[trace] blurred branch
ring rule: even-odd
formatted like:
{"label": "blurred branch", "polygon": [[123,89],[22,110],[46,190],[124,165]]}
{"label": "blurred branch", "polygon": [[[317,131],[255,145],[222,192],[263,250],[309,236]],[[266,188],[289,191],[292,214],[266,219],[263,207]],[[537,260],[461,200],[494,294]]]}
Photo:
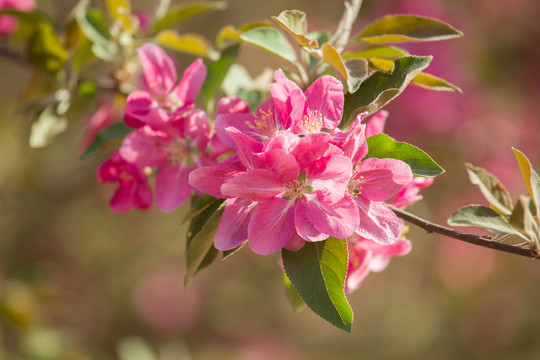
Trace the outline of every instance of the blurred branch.
{"label": "blurred branch", "polygon": [[410,213],[390,205],[388,206],[397,216],[406,221],[423,229],[428,233],[436,233],[476,245],[504,252],[527,257],[535,259],[540,257],[540,253],[532,249],[529,249],[514,245],[493,241],[492,237],[488,235],[481,236],[457,231],[428,221]]}
{"label": "blurred branch", "polygon": [[362,0],[351,0],[345,2],[345,10],[343,16],[333,37],[329,42],[339,51],[340,53],[348,42],[351,30],[360,10],[362,4]]}
{"label": "blurred branch", "polygon": [[0,56],[10,59],[16,62],[21,62],[19,63],[27,64],[28,62],[26,58],[21,54],[13,51],[8,48],[1,46],[0,47]]}

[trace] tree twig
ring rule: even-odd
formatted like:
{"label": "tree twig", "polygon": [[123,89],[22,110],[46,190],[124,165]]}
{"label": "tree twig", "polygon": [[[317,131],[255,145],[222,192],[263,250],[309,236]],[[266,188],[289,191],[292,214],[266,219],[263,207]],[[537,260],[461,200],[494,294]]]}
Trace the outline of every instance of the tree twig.
{"label": "tree twig", "polygon": [[540,258],[540,253],[533,249],[529,249],[514,245],[493,241],[493,237],[488,235],[481,236],[462,232],[439,225],[431,222],[405,211],[397,208],[391,205],[387,205],[397,216],[406,221],[423,229],[428,233],[436,233],[476,245],[504,252],[527,257],[535,259]]}

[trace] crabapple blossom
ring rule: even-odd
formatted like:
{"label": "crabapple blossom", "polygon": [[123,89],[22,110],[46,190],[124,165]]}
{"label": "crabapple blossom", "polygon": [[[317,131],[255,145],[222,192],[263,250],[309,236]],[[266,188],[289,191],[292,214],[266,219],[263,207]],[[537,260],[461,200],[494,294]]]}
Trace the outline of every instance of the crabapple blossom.
{"label": "crabapple blossom", "polygon": [[[11,9],[24,12],[28,12],[33,10],[36,8],[36,4],[35,0],[0,0],[0,10]],[[15,17],[7,15],[0,15],[0,35],[6,36],[11,34],[15,29],[17,27],[18,21]]]}

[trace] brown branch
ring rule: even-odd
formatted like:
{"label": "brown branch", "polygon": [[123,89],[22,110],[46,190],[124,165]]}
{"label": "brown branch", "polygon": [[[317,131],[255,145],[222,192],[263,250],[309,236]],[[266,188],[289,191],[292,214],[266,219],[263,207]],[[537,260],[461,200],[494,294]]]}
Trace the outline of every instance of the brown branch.
{"label": "brown branch", "polygon": [[428,233],[436,233],[476,245],[504,252],[527,257],[535,259],[540,257],[540,253],[533,249],[529,249],[514,245],[493,241],[493,237],[487,235],[481,236],[462,232],[445,227],[428,221],[410,213],[390,205],[387,206],[399,217],[404,220],[423,229]]}

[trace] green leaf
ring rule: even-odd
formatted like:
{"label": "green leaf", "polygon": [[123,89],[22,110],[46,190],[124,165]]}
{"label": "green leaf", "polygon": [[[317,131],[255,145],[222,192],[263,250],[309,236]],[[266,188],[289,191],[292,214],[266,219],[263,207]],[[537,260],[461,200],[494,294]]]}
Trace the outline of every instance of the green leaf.
{"label": "green leaf", "polygon": [[189,33],[180,35],[175,30],[164,30],[157,35],[156,40],[158,44],[169,48],[173,50],[197,56],[204,57],[215,60],[219,57],[219,54],[213,49],[211,44],[200,34]]}
{"label": "green leaf", "polygon": [[431,90],[442,91],[452,91],[462,93],[462,90],[458,87],[443,79],[427,73],[422,72],[414,77],[411,84]]}
{"label": "green leaf", "polygon": [[207,194],[203,194],[202,196],[198,197],[196,201],[188,213],[184,217],[181,224],[185,223],[200,215],[204,211],[211,207],[217,208],[220,204],[226,200],[224,199],[216,198],[211,196]]}
{"label": "green leaf", "polygon": [[244,90],[238,93],[238,97],[244,100],[249,104],[250,110],[251,112],[255,112],[260,104],[261,104],[264,98],[264,96],[263,92],[259,90],[254,89],[252,90]]}
{"label": "green leaf", "polygon": [[98,9],[90,9],[85,6],[81,6],[76,14],[77,21],[82,31],[87,38],[92,41],[92,50],[95,55],[101,59],[107,61],[113,61],[117,55],[118,51],[118,47],[111,39],[111,35],[103,15]]}
{"label": "green leaf", "polygon": [[368,149],[368,153],[365,158],[391,158],[403,161],[409,165],[414,175],[428,177],[434,177],[443,173],[444,169],[437,164],[429,155],[420,149],[408,143],[396,141],[387,135],[381,133],[367,138]]}
{"label": "green leaf", "polygon": [[530,209],[531,199],[529,196],[519,195],[515,206],[509,219],[509,223],[516,228],[522,231],[526,236],[537,244],[538,244],[539,238],[538,233],[534,231],[534,218],[532,214]]}
{"label": "green leaf", "polygon": [[222,84],[222,88],[227,96],[231,96],[236,95],[242,91],[251,87],[253,79],[248,72],[244,66],[237,64],[233,64],[230,68]]}
{"label": "green leaf", "polygon": [[347,127],[354,119],[359,114],[366,111],[371,114],[377,111],[401,93],[415,76],[424,70],[429,64],[432,58],[431,56],[427,57],[408,56],[396,59],[392,70],[388,72],[384,72],[376,71],[371,73],[361,84],[358,90],[353,94],[349,93],[345,95],[344,115],[340,128]]}
{"label": "green leaf", "polygon": [[128,126],[123,122],[119,122],[109,126],[104,129],[96,135],[92,142],[80,157],[81,160],[86,159],[108,148],[112,145],[120,142],[119,140],[124,138],[125,136],[134,131],[134,129]]}
{"label": "green leaf", "polygon": [[227,2],[223,1],[198,1],[196,2],[187,2],[171,7],[165,16],[157,20],[153,25],[153,31],[156,32],[163,30],[204,12],[215,10],[223,10],[227,8]]}
{"label": "green leaf", "polygon": [[344,64],[342,59],[338,51],[329,43],[325,43],[321,45],[322,54],[322,58],[325,62],[329,64],[340,73],[343,78],[347,80],[347,71]]}
{"label": "green leaf", "polygon": [[319,45],[316,39],[310,38],[306,36],[307,30],[307,24],[306,15],[304,12],[297,10],[285,10],[277,17],[273,16],[272,19],[277,22],[280,26],[292,36],[300,46],[312,48],[316,48],[320,46]]}
{"label": "green leaf", "polygon": [[31,148],[39,148],[47,145],[59,134],[66,130],[68,124],[66,118],[58,115],[54,110],[54,106],[51,105],[45,108],[38,117],[37,121],[32,124],[29,143]]}
{"label": "green leaf", "polygon": [[367,26],[350,40],[354,42],[362,42],[372,44],[431,41],[444,40],[463,36],[463,33],[448,24],[436,19],[412,15],[389,15],[376,20]]}
{"label": "green leaf", "polygon": [[349,93],[355,93],[359,88],[362,82],[367,78],[368,74],[368,63],[366,59],[360,58],[352,58],[344,60],[345,68],[347,72],[347,82]]}
{"label": "green leaf", "polygon": [[29,59],[33,64],[42,69],[49,72],[56,72],[62,69],[68,58],[68,53],[51,24],[45,21],[38,23],[34,31],[27,44],[27,55]]}
{"label": "green leaf", "polygon": [[306,242],[303,248],[296,252],[282,249],[282,258],[286,273],[301,297],[314,312],[335,326],[350,333],[353,319],[353,314],[344,292],[344,285],[348,264],[348,251],[346,239],[330,238],[324,241],[316,242]]}
{"label": "green leaf", "polygon": [[461,208],[453,213],[448,220],[448,224],[452,226],[456,226],[479,227],[495,233],[510,234],[521,234],[513,226],[509,224],[503,216],[492,209],[484,206],[476,205],[472,205]]}
{"label": "green leaf", "polygon": [[217,257],[217,251],[213,246],[214,236],[218,229],[219,225],[224,209],[224,202],[216,208],[213,206],[209,207],[198,217],[193,219],[188,236],[186,255],[186,273],[184,279],[184,287],[186,287],[191,279],[198,271],[207,266]]}
{"label": "green leaf", "polygon": [[296,52],[290,44],[285,38],[277,29],[270,27],[260,27],[244,32],[240,37],[240,39],[247,43],[258,47],[291,63],[295,63],[297,59]]}
{"label": "green leaf", "polygon": [[498,210],[505,215],[510,215],[512,212],[513,204],[509,192],[496,176],[492,174],[485,169],[480,167],[476,167],[469,163],[465,163],[470,180],[472,184],[479,186],[480,189],[485,198]]}
{"label": "green leaf", "polygon": [[283,272],[283,278],[285,290],[290,303],[293,308],[293,311],[297,312],[304,308],[306,304],[305,303],[300,296],[294,286],[290,280],[287,276],[286,272]]}
{"label": "green leaf", "polygon": [[236,63],[239,51],[239,44],[235,44],[223,50],[219,59],[208,66],[207,76],[202,88],[202,91],[205,96],[207,102],[211,100],[218,92],[231,66]]}
{"label": "green leaf", "polygon": [[533,168],[529,160],[522,152],[517,149],[513,148],[514,154],[517,160],[526,186],[530,195],[535,206],[535,210],[538,221],[540,221],[540,178]]}
{"label": "green leaf", "polygon": [[392,46],[371,46],[366,48],[359,51],[351,52],[346,53],[342,55],[343,59],[358,58],[395,58],[403,56],[408,56],[409,54],[406,50],[398,47]]}

